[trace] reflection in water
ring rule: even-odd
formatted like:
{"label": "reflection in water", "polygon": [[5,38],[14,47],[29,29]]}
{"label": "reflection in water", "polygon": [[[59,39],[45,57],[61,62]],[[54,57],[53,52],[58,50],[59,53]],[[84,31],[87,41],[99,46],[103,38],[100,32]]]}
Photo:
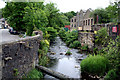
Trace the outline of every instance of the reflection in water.
{"label": "reflection in water", "polygon": [[[48,56],[52,59],[50,63],[48,68],[61,73],[68,76],[72,78],[80,78],[80,73],[81,75],[80,68],[80,60],[78,63],[78,58],[84,58],[87,56],[83,54],[78,54],[77,52],[79,51],[76,49],[71,49],[69,50],[73,53],[71,54],[73,55],[69,56],[64,55],[67,51],[69,48],[65,45],[64,41],[63,43],[59,37],[57,37],[55,42],[56,43],[50,46],[50,51],[57,53],[54,55],[50,55],[50,53],[48,53]],[[52,77],[47,75],[43,78],[54,78]],[[63,55],[60,55],[60,53],[63,53]]]}

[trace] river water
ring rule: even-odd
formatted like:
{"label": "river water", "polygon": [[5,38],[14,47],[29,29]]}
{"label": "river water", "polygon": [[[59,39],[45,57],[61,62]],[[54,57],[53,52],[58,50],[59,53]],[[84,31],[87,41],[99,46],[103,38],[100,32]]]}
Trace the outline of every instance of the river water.
{"label": "river water", "polygon": [[[47,55],[50,57],[51,60],[49,64],[49,67],[48,68],[61,73],[70,77],[71,78],[79,78],[80,80],[81,74],[80,65],[81,59],[83,59],[87,57],[87,55],[78,53],[78,50],[76,49],[72,49],[67,47],[65,43],[59,38],[61,37],[57,37],[53,45],[50,46],[50,52],[49,51]],[[72,51],[72,55],[68,56],[64,54],[68,51],[69,49],[71,53]],[[55,79],[54,77],[47,75],[46,74],[44,78],[46,79],[50,78]],[[54,55],[52,54],[51,53],[52,52],[56,53]]]}

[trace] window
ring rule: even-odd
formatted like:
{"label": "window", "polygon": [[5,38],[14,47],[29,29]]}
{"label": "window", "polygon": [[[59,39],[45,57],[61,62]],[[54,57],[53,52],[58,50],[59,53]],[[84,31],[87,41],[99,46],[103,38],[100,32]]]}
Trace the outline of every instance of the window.
{"label": "window", "polygon": [[85,26],[85,21],[83,21],[83,26]]}
{"label": "window", "polygon": [[73,18],[72,21],[73,23]]}
{"label": "window", "polygon": [[90,25],[90,19],[88,19],[88,25]]}
{"label": "window", "polygon": [[76,27],[76,23],[75,26],[73,27]]}
{"label": "window", "polygon": [[86,26],[87,24],[87,19],[86,21]]}
{"label": "window", "polygon": [[93,19],[91,19],[91,25],[93,25]]}
{"label": "window", "polygon": [[73,23],[72,26],[73,28]]}
{"label": "window", "polygon": [[75,21],[76,23],[76,18]]}

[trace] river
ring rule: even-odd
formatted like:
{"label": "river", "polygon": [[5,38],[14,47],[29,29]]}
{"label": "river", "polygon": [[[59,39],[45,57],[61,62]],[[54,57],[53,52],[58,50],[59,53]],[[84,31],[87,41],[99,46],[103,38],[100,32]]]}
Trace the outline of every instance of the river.
{"label": "river", "polygon": [[[76,49],[72,49],[67,47],[65,43],[59,38],[61,37],[56,37],[56,39],[54,43],[54,44],[51,45],[49,51],[47,55],[49,56],[51,60],[49,64],[49,67],[48,68],[61,73],[70,77],[71,78],[79,78],[80,80],[81,74],[80,65],[81,59],[83,59],[87,57],[87,55],[78,53],[78,50]],[[68,50],[70,50],[71,53],[72,51],[72,55],[69,56],[65,55]],[[50,78],[55,79],[54,77],[47,75],[46,74],[44,78],[46,79]],[[56,53],[54,55],[50,53],[52,52]]]}

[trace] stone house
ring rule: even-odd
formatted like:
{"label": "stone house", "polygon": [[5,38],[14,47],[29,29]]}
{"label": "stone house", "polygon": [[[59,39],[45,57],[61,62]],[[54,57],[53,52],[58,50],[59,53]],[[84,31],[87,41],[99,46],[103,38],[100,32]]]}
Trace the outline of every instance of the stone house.
{"label": "stone house", "polygon": [[[76,18],[76,22],[73,23],[71,20],[70,24],[70,26],[73,30],[74,27],[74,29],[78,29],[78,27],[81,27],[82,30],[91,30],[91,26],[94,24],[94,20],[92,16],[91,18],[90,15],[92,11],[93,10],[89,9],[85,11],[84,10],[80,10],[80,12],[77,12],[77,15],[70,19],[72,20],[72,19]],[[73,25],[76,24],[76,26],[75,27],[71,25]]]}

